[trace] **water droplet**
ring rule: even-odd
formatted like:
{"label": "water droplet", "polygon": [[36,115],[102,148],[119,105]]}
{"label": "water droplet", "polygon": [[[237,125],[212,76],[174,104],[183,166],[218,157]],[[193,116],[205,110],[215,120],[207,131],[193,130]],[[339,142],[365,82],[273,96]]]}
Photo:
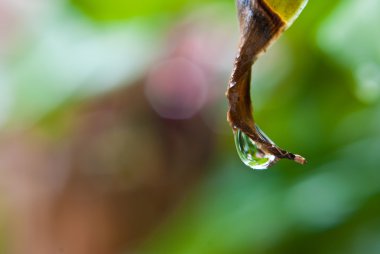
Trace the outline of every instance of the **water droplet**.
{"label": "water droplet", "polygon": [[[272,164],[276,162],[277,158],[273,155],[262,150],[259,145],[240,130],[234,131],[235,142],[238,154],[243,163],[255,170],[264,170],[271,166]],[[257,127],[256,127],[260,135],[266,140],[272,143],[268,137]]]}

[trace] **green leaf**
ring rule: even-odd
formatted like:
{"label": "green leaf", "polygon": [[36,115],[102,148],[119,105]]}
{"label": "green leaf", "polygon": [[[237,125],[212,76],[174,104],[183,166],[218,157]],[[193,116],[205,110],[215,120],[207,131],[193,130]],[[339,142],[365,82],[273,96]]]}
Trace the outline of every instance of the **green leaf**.
{"label": "green leaf", "polygon": [[308,0],[264,0],[265,3],[270,6],[273,11],[275,12],[290,26],[299,15],[307,4]]}

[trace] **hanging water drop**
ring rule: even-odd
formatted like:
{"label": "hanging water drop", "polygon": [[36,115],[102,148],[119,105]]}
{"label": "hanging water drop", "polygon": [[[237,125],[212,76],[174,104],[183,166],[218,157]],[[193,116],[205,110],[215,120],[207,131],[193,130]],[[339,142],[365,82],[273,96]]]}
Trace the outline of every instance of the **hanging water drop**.
{"label": "hanging water drop", "polygon": [[241,34],[240,44],[226,95],[229,103],[229,109],[227,114],[227,118],[234,131],[236,147],[240,158],[247,166],[257,170],[261,170],[266,169],[282,158],[292,160],[300,164],[305,164],[306,160],[302,156],[288,152],[282,149],[272,142],[257,126],[254,120],[252,102],[250,94],[251,80],[251,72],[252,66],[258,58],[293,22],[298,16],[309,0],[236,0]]}
{"label": "hanging water drop", "polygon": [[[238,129],[238,130],[234,131],[234,135],[235,143],[237,150],[239,156],[243,163],[255,170],[264,170],[274,164],[277,160],[276,156],[267,152],[262,149],[260,144],[254,141],[249,137],[245,133]],[[260,132],[261,135],[265,138],[267,138],[265,134],[261,130],[256,127]]]}

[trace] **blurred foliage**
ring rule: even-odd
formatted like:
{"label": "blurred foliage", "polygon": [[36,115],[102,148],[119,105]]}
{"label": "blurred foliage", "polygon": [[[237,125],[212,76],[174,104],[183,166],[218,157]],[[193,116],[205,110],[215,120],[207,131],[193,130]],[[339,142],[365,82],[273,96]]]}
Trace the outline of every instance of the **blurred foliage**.
{"label": "blurred foliage", "polygon": [[105,1],[97,0],[71,0],[73,3],[96,20],[105,21],[124,20],[133,17],[139,17],[151,15],[155,16],[160,15],[174,14],[185,10],[189,8],[214,2],[220,3],[222,2],[231,3],[231,1],[222,0],[184,0],[180,1],[172,0],[161,1],[155,0],[128,1],[116,0]]}
{"label": "blurred foliage", "polygon": [[[217,134],[219,139],[211,171],[194,191],[185,198],[180,209],[154,233],[141,249],[141,253],[182,253],[186,254],[239,253],[314,253],[380,254],[380,160],[378,155],[380,151],[380,35],[378,31],[380,3],[376,0],[321,1],[311,1],[296,22],[259,62],[253,73],[253,94],[257,121],[263,130],[279,145],[306,156],[310,163],[302,167],[285,161],[264,172],[252,172],[239,161],[233,143],[233,138],[225,122],[224,107],[220,116],[223,132]],[[207,7],[212,9],[222,1],[158,0],[131,1],[71,0],[71,5],[63,7],[65,13],[43,31],[59,31],[60,38],[25,49],[10,65],[12,80],[20,84],[10,93],[15,95],[12,114],[46,120],[39,122],[58,129],[63,126],[54,114],[58,103],[64,110],[71,107],[66,97],[77,96],[85,90],[91,94],[104,92],[120,84],[122,80],[131,80],[143,72],[163,42],[165,28],[156,26],[164,18],[168,18],[167,27],[191,12]],[[224,20],[236,24],[233,1],[223,1]],[[75,62],[71,56],[80,54],[84,62]],[[49,64],[52,58],[58,65],[53,67]],[[127,38],[122,34],[127,33],[135,35]],[[54,33],[44,38],[57,38]],[[219,86],[226,87],[227,79]],[[73,74],[81,66],[86,68]],[[130,69],[133,75],[124,75]],[[83,23],[76,28],[78,19]],[[30,80],[38,86],[30,86]],[[51,119],[45,115],[50,111]],[[33,114],[38,111],[38,118]]]}

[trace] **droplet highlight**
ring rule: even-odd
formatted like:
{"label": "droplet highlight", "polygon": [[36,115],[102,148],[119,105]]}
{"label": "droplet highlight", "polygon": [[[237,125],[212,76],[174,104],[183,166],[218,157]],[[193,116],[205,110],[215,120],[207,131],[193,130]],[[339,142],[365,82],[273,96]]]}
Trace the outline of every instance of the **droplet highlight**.
{"label": "droplet highlight", "polygon": [[[258,144],[250,138],[243,132],[240,130],[235,130],[234,133],[235,144],[237,149],[238,154],[243,163],[251,168],[255,170],[263,170],[267,169],[277,161],[277,157],[273,155],[262,150]],[[264,133],[257,127],[261,136],[267,140],[270,141]]]}

